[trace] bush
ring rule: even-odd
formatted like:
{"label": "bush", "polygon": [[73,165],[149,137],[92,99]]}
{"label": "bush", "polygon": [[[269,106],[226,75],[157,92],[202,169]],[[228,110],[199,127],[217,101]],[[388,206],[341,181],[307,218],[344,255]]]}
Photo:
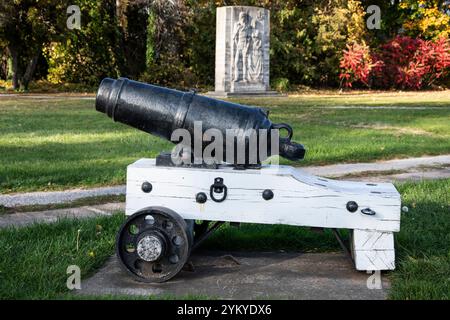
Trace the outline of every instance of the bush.
{"label": "bush", "polygon": [[422,75],[423,81],[427,87],[437,82],[448,79],[450,74],[450,39],[442,37],[435,41],[422,41],[417,57],[417,64],[423,66]]}
{"label": "bush", "polygon": [[415,39],[404,36],[397,36],[397,37],[382,45],[376,53],[371,54],[370,49],[366,46],[353,45],[348,47],[341,60],[341,71],[340,78],[344,81],[344,85],[350,87],[357,82],[370,86],[381,88],[414,89],[420,89],[425,87],[429,87],[439,82],[445,83],[450,73],[450,41],[446,38],[440,38],[437,40],[429,40]]}
{"label": "bush", "polygon": [[369,46],[364,43],[360,45],[360,44],[355,43],[351,45],[347,45],[347,49],[343,51],[343,56],[340,62],[340,67],[342,71],[339,77],[341,80],[341,86],[348,87],[352,87],[354,83],[360,81],[364,86],[370,87],[370,75],[373,68],[377,66],[378,63],[374,63],[371,55]]}
{"label": "bush", "polygon": [[403,36],[398,36],[382,46],[379,54],[375,55],[375,59],[379,61],[379,65],[374,70],[375,85],[380,87],[387,88],[393,87],[401,89],[420,89],[424,87],[429,87],[438,80],[443,79],[450,73],[450,44],[448,39],[442,38],[434,41],[430,40],[415,39]]}
{"label": "bush", "polygon": [[290,83],[289,79],[285,78],[278,78],[272,81],[272,87],[276,90],[280,92],[285,92],[289,91],[290,87]]}
{"label": "bush", "polygon": [[318,33],[314,37],[314,55],[317,61],[312,61],[318,71],[318,77],[315,82],[322,85],[335,86],[339,84],[339,70],[342,53],[346,46],[355,42],[364,40],[366,26],[364,17],[365,13],[360,1],[352,0],[337,0],[333,1],[324,1],[315,8],[315,15],[311,18]]}

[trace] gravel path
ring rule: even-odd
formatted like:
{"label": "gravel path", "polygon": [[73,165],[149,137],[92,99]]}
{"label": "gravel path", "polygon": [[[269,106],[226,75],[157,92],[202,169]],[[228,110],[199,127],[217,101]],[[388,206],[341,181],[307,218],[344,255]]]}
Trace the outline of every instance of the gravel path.
{"label": "gravel path", "polygon": [[72,208],[51,210],[36,212],[17,213],[0,215],[0,228],[4,228],[13,226],[17,227],[21,227],[36,223],[50,223],[55,222],[59,219],[64,218],[85,218],[103,215],[112,215],[113,213],[125,210],[125,203],[109,203],[105,204],[92,206],[85,206],[77,208]]}
{"label": "gravel path", "polygon": [[325,106],[314,106],[314,108],[329,109],[355,109],[376,110],[380,109],[383,110],[436,110],[444,110],[449,108],[447,106],[429,107],[430,106],[422,107],[418,107],[410,106],[412,107],[404,106],[393,105],[389,106],[369,106],[365,105],[357,106],[359,105],[354,105],[344,106],[346,105],[338,106],[340,105],[334,106],[329,106],[323,105]]}
{"label": "gravel path", "polygon": [[6,195],[0,195],[0,205],[11,207],[31,205],[37,205],[56,204],[70,202],[78,199],[91,197],[111,195],[120,195],[125,194],[126,188],[125,186],[116,186],[112,187],[107,187],[88,189],[79,189],[50,192],[40,192],[22,193]]}
{"label": "gravel path", "polygon": [[429,170],[423,170],[424,167],[431,168],[438,170],[446,169],[442,167],[450,167],[450,155],[442,155],[439,156],[399,159],[395,160],[381,161],[369,163],[341,164],[313,167],[304,167],[302,169],[312,174],[333,178],[340,177],[351,174],[361,174],[365,172],[379,172],[396,170],[397,171],[409,171],[413,172],[424,171],[431,171]]}

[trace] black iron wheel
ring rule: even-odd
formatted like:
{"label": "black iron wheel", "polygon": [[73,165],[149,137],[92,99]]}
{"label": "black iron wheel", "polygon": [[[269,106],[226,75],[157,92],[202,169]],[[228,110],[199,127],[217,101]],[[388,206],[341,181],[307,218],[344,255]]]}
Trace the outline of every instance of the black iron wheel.
{"label": "black iron wheel", "polygon": [[139,281],[150,283],[155,283],[164,282],[170,279],[180,272],[187,260],[189,256],[192,243],[192,239],[188,235],[188,227],[185,221],[175,212],[167,208],[161,207],[150,207],[141,210],[129,217],[122,226],[117,236],[116,245],[116,253],[123,267]]}

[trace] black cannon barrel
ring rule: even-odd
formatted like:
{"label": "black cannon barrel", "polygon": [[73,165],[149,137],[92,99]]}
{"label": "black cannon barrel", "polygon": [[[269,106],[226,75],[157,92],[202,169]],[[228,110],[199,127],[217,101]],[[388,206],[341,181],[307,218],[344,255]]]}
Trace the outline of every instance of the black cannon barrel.
{"label": "black cannon barrel", "polygon": [[[246,106],[198,95],[193,92],[184,92],[134,81],[124,78],[115,79],[105,78],[101,83],[96,96],[96,110],[105,113],[114,120],[131,126],[138,129],[163,138],[170,141],[173,131],[180,128],[188,130],[190,134],[194,135],[194,121],[201,121],[203,132],[213,128],[221,131],[226,138],[226,129],[253,129],[257,130],[266,129],[270,135],[270,129],[284,129],[288,131],[288,137],[280,137],[279,154],[284,157],[291,160],[298,160],[303,159],[305,151],[302,145],[291,141],[293,132],[291,127],[286,124],[273,124],[268,118],[268,113],[260,108]],[[270,157],[270,142],[268,153]],[[257,159],[261,161],[266,159]]]}

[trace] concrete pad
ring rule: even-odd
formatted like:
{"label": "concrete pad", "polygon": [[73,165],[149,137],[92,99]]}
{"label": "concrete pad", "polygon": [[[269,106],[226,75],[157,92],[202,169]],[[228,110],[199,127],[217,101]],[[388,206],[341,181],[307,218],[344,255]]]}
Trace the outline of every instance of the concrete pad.
{"label": "concrete pad", "polygon": [[103,215],[111,215],[116,212],[124,211],[125,207],[125,203],[109,203],[105,204],[92,206],[85,206],[77,208],[72,208],[51,210],[36,212],[29,212],[0,215],[0,228],[4,228],[13,226],[17,227],[21,227],[36,223],[52,223],[57,221],[62,218],[85,218]]}
{"label": "concrete pad", "polygon": [[195,253],[191,258],[195,271],[183,271],[170,281],[162,284],[148,284],[136,282],[121,268],[116,256],[111,257],[104,266],[96,274],[82,282],[81,289],[76,294],[87,295],[134,295],[138,296],[161,295],[179,296],[194,295],[208,296],[212,298],[233,299],[339,299],[353,300],[366,299],[373,300],[386,299],[388,289],[390,285],[385,276],[382,276],[383,289],[367,289],[368,273],[356,271],[348,258],[342,253],[295,253],[273,252],[266,253],[250,252],[216,252],[204,251]]}

